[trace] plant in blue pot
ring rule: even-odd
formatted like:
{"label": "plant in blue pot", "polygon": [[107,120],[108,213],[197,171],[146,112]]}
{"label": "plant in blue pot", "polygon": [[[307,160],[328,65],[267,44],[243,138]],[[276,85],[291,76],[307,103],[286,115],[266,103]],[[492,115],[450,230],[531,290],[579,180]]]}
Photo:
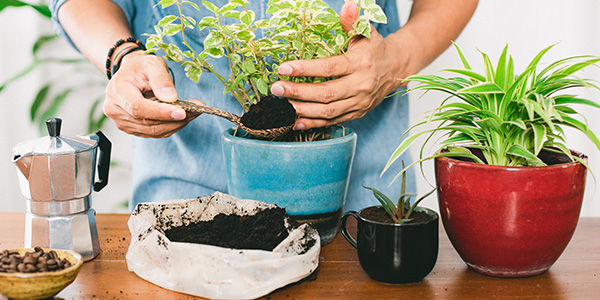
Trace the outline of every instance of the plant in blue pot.
{"label": "plant in blue pot", "polygon": [[[340,23],[338,14],[322,0],[270,0],[266,12],[270,17],[266,19],[256,19],[256,13],[247,8],[248,0],[231,0],[221,8],[208,1],[202,1],[202,5],[213,14],[198,21],[183,14],[182,6],[190,5],[196,9],[201,8],[193,2],[176,0],[163,0],[158,3],[164,8],[177,5],[179,14],[166,16],[156,24],[156,34],[148,35],[147,44],[150,52],[163,51],[167,60],[177,62],[186,68],[186,75],[196,83],[204,73],[212,74],[224,85],[224,93],[230,93],[242,106],[244,113],[240,116],[206,106],[180,101],[174,103],[189,111],[213,114],[227,119],[238,125],[222,133],[222,147],[226,168],[228,192],[236,197],[264,201],[282,206],[297,221],[310,223],[318,230],[323,244],[327,244],[335,237],[344,202],[356,145],[356,133],[350,128],[335,126],[304,131],[290,131],[295,121],[295,110],[288,101],[270,94],[270,85],[279,80],[308,83],[324,82],[332,78],[281,76],[278,71],[279,65],[285,61],[316,59],[344,54],[352,38],[361,35],[370,38],[371,22],[386,23],[386,16],[374,0],[357,0],[359,16],[351,31],[345,32]],[[190,30],[207,31],[203,51],[197,51],[184,41],[185,50],[167,42],[169,36],[177,34],[185,35]],[[229,74],[222,74],[213,62],[227,59]]]}

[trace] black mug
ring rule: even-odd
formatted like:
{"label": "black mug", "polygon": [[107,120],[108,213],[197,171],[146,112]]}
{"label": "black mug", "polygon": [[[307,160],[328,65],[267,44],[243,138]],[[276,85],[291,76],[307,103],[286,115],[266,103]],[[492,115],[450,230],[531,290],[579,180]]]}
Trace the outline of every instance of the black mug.
{"label": "black mug", "polygon": [[[374,280],[389,283],[407,283],[420,281],[431,272],[437,260],[439,244],[439,216],[435,211],[425,208],[418,209],[434,217],[430,221],[423,223],[406,223],[402,224],[384,223],[369,220],[362,217],[361,212],[351,211],[344,214],[340,221],[341,232],[346,240],[357,250],[360,263],[365,272]],[[354,217],[357,221],[357,236],[356,240],[349,234],[346,223],[348,217]]]}

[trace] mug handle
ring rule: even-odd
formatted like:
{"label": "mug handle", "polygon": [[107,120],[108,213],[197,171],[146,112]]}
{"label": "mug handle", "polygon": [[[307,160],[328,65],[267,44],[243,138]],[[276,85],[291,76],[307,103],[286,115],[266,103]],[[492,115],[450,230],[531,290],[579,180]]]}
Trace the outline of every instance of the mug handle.
{"label": "mug handle", "polygon": [[358,213],[355,211],[348,211],[341,217],[340,222],[340,226],[341,232],[344,238],[355,248],[357,248],[357,241],[352,237],[348,231],[346,224],[347,220],[347,218],[351,216],[355,218],[358,222]]}

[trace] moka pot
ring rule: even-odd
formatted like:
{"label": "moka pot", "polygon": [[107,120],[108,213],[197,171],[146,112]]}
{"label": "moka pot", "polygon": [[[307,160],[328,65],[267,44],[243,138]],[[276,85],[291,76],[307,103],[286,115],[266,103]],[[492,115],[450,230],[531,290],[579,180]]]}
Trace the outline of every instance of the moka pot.
{"label": "moka pot", "polygon": [[[73,250],[81,254],[85,261],[91,260],[101,252],[95,219],[95,212],[91,207],[91,190],[99,191],[107,185],[108,179],[111,149],[112,145],[103,133],[99,131],[85,136],[67,137],[60,136],[61,119],[53,118],[46,121],[49,136],[23,142],[13,148],[13,162],[16,167],[22,193],[27,199],[27,205],[25,239],[25,247],[40,247]],[[98,181],[95,175],[96,166],[98,170]]]}

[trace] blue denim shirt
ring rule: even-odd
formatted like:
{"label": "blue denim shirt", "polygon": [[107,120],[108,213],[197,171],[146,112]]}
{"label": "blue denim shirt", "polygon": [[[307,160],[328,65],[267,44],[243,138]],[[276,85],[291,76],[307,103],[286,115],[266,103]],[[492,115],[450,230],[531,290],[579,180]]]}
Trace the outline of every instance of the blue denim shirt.
{"label": "blue denim shirt", "polygon": [[[137,203],[182,198],[191,198],[210,194],[216,191],[227,192],[226,180],[220,142],[220,134],[233,124],[215,116],[205,114],[199,117],[171,137],[159,139],[133,137],[133,188],[130,200],[130,209],[134,208]],[[358,136],[356,153],[351,172],[351,178],[343,211],[356,210],[378,203],[369,190],[363,188],[361,184],[379,189],[392,199],[397,198],[400,192],[400,180],[396,181],[389,189],[388,185],[399,169],[399,163],[380,178],[380,174],[388,159],[397,145],[401,133],[407,129],[408,117],[408,100],[405,95],[399,94],[385,99],[380,105],[359,119],[341,124],[355,130]],[[204,74],[197,85],[186,77],[182,68],[173,62],[168,63],[174,74],[176,88],[180,99],[200,99],[208,105],[238,114],[242,114],[242,109],[235,99],[228,94],[223,96],[223,86],[211,74]],[[145,40],[144,33],[154,33],[153,26],[167,14],[178,14],[175,6],[164,10],[154,6],[159,0],[144,1],[122,0],[111,0],[121,7],[129,21],[134,36],[141,41]],[[384,37],[400,28],[395,0],[376,0],[384,10],[388,19],[388,24],[375,24],[376,28]],[[57,14],[60,7],[66,0],[52,0],[50,6],[52,11],[55,31],[72,44],[58,21]],[[257,19],[264,18],[268,0],[250,1],[248,8],[255,11]],[[206,33],[196,31],[186,32],[188,40],[192,42],[194,48],[201,49]],[[199,12],[190,7],[183,6],[184,14],[193,16],[199,21],[208,11],[204,8]],[[340,13],[344,0],[326,0],[333,9]],[[416,192],[415,187],[414,176],[410,173],[407,177],[407,191]],[[217,67],[221,73],[227,73],[227,65],[223,64]],[[225,4],[227,0],[212,0],[219,7]],[[180,37],[171,37],[167,42],[181,42]],[[411,160],[409,156],[401,158],[408,164]]]}

